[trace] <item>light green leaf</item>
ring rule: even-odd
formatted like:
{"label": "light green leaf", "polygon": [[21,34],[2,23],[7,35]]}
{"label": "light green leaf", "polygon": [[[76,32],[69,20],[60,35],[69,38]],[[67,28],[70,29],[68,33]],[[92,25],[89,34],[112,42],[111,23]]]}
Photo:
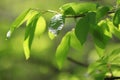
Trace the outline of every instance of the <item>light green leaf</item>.
{"label": "light green leaf", "polygon": [[75,33],[74,29],[71,33],[71,37],[70,42],[71,47],[72,47],[77,50],[80,51],[82,47],[82,46],[77,38],[75,34]]}
{"label": "light green leaf", "polygon": [[[64,25],[64,20],[65,22],[64,17],[62,14],[56,14],[56,15],[52,17],[50,22],[49,29],[49,36],[51,39],[58,35],[59,33],[62,29]],[[51,38],[51,36],[52,36],[52,37]]]}
{"label": "light green leaf", "polygon": [[75,34],[79,41],[80,41],[81,45],[83,45],[87,38],[88,33],[89,29],[89,20],[88,22],[89,18],[86,16],[84,17],[82,17],[77,23],[75,29]]}
{"label": "light green leaf", "polygon": [[100,57],[104,55],[103,52],[104,54],[104,50],[106,46],[106,45],[112,36],[112,34],[110,32],[107,24],[106,21],[101,21],[96,28],[96,30],[95,28],[92,34],[94,39],[96,49],[98,53],[98,54]]}
{"label": "light green leaf", "polygon": [[35,31],[35,35],[39,36],[45,31],[46,27],[46,23],[45,19],[41,16],[40,16],[37,22]]}
{"label": "light green leaf", "polygon": [[109,7],[104,6],[99,8],[98,9],[96,13],[96,16],[98,21],[104,17],[108,12],[110,10]]}
{"label": "light green leaf", "polygon": [[23,46],[25,54],[26,59],[28,59],[30,56],[30,51],[32,43],[34,36],[35,30],[37,23],[37,22],[40,16],[40,14],[36,14],[32,19],[30,23],[26,26],[25,36]]}
{"label": "light green leaf", "polygon": [[120,30],[113,25],[112,21],[108,20],[107,19],[107,23],[109,27],[111,33],[116,36],[116,37],[120,39]]}
{"label": "light green leaf", "polygon": [[88,69],[88,73],[91,74],[97,74],[100,73],[98,74],[105,72],[103,73],[107,72],[107,67],[106,63],[101,63],[99,60],[91,64],[90,65]]}
{"label": "light green leaf", "polygon": [[115,65],[120,67],[120,48],[113,50],[112,53],[111,53],[107,55],[108,59],[108,63],[115,66]]}
{"label": "light green leaf", "polygon": [[31,9],[29,9],[27,10],[17,17],[17,18],[13,23],[10,28],[10,29],[7,34],[7,38],[9,38],[15,29],[17,28],[27,20],[26,17],[29,12]]}
{"label": "light green leaf", "polygon": [[61,69],[65,60],[67,57],[68,52],[70,47],[70,32],[69,32],[63,37],[61,42],[57,48],[56,53],[56,59],[59,69]]}
{"label": "light green leaf", "polygon": [[120,21],[120,9],[118,9],[115,13],[115,14],[113,18],[113,24],[117,27],[119,27]]}
{"label": "light green leaf", "polygon": [[89,11],[95,11],[97,6],[95,3],[85,2],[87,3],[83,2],[85,3],[68,3],[60,7],[60,9],[63,13],[65,15],[75,15],[82,14]]}

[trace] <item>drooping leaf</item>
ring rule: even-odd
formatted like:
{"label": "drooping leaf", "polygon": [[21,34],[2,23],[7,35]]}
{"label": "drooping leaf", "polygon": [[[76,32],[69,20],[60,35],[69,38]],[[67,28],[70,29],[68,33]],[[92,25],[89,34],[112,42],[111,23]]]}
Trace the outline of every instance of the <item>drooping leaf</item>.
{"label": "drooping leaf", "polygon": [[[56,15],[52,17],[50,22],[49,29],[49,36],[51,39],[58,35],[60,30],[62,30],[62,29],[64,25],[64,20],[65,22],[64,17],[62,14],[56,14]],[[51,36],[52,36],[52,37],[51,38]]]}
{"label": "drooping leaf", "polygon": [[79,41],[80,41],[81,45],[83,45],[86,40],[88,34],[89,28],[89,21],[87,20],[89,20],[88,16],[84,16],[86,17],[82,17],[77,23],[75,29],[75,34]]}
{"label": "drooping leaf", "polygon": [[113,18],[113,24],[117,27],[119,27],[120,21],[120,9],[118,9],[115,13],[115,14]]}
{"label": "drooping leaf", "polygon": [[63,37],[61,42],[57,48],[56,53],[56,60],[59,68],[61,69],[66,58],[67,58],[68,50],[69,52],[70,42],[70,32],[69,32]]}
{"label": "drooping leaf", "polygon": [[70,42],[71,47],[72,47],[77,50],[80,51],[82,47],[82,46],[77,38],[75,34],[75,33],[74,29],[71,33],[71,37]]}
{"label": "drooping leaf", "polygon": [[11,26],[9,31],[8,32],[6,36],[7,36],[8,39],[16,28],[17,28],[27,20],[26,17],[29,12],[31,9],[29,9],[27,10],[17,17],[16,19]]}
{"label": "drooping leaf", "polygon": [[38,20],[40,16],[40,14],[36,14],[32,19],[30,23],[26,26],[25,36],[23,46],[26,59],[28,59],[30,56],[30,51],[32,43],[34,36],[35,30],[37,23]]}
{"label": "drooping leaf", "polygon": [[110,9],[109,8],[109,7],[104,6],[99,8],[98,9],[96,13],[98,14],[96,16],[98,21],[106,15]]}
{"label": "drooping leaf", "polygon": [[60,7],[60,8],[64,15],[75,15],[82,14],[89,11],[95,11],[97,6],[95,3],[89,3],[91,2],[87,3],[88,2],[84,3],[68,3]]}
{"label": "drooping leaf", "polygon": [[37,22],[35,31],[35,35],[39,36],[45,31],[46,27],[46,23],[45,19],[41,16],[40,16]]}

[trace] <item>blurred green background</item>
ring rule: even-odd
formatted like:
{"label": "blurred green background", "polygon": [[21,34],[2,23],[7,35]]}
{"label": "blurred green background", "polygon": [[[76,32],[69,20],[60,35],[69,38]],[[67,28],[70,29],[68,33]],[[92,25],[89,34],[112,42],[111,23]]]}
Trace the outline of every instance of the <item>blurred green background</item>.
{"label": "blurred green background", "polygon": [[[87,68],[82,67],[71,62],[67,60],[66,61],[62,70],[59,70],[56,64],[55,59],[55,51],[61,39],[61,36],[56,38],[55,40],[50,40],[47,34],[47,32],[39,38],[37,37],[35,37],[32,47],[31,52],[31,56],[29,60],[25,60],[25,58],[23,50],[23,45],[24,33],[25,29],[24,24],[18,29],[17,29],[9,40],[6,40],[6,34],[9,29],[10,26],[15,19],[20,13],[29,8],[38,8],[41,10],[46,10],[50,9],[54,10],[58,10],[61,5],[70,2],[80,2],[80,0],[0,0],[0,80],[93,80],[91,77],[86,74]],[[88,63],[93,61],[97,59],[97,55],[95,50],[94,49],[92,41],[92,39],[88,39],[87,43],[85,45],[84,49],[80,50],[81,51],[76,51],[72,49],[70,51],[68,56],[72,57],[74,59]],[[110,49],[110,52],[113,48],[114,45],[114,49],[115,48],[120,46],[118,43],[119,41],[113,38],[109,44],[109,48],[108,46],[107,48],[108,53]],[[66,20],[66,27],[62,32],[61,34],[62,36],[65,31],[69,30],[69,28],[74,27],[74,23],[73,19],[69,19],[71,20]],[[113,5],[114,7],[115,1],[115,0],[97,0],[100,4],[109,5]],[[52,15],[47,15],[46,19],[48,22],[51,16]],[[97,1],[95,0],[81,0],[84,1]]]}

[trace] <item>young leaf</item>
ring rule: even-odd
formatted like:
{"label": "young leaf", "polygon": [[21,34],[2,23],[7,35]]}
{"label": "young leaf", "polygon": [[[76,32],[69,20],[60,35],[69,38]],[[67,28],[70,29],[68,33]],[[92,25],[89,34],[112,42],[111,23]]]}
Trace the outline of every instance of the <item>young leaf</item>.
{"label": "young leaf", "polygon": [[89,20],[88,22],[88,17],[86,16],[82,18],[77,22],[75,29],[75,34],[79,41],[80,41],[81,45],[83,45],[86,40],[88,34],[89,28],[89,22],[88,24]]}
{"label": "young leaf", "polygon": [[56,60],[59,68],[61,69],[65,60],[67,56],[68,50],[69,52],[70,42],[70,32],[69,32],[63,37],[61,42],[57,48],[56,53]]}
{"label": "young leaf", "polygon": [[27,20],[26,17],[30,10],[29,8],[28,10],[27,10],[24,12],[19,16],[17,18],[13,23],[10,28],[10,29],[7,34],[7,38],[9,38],[15,29],[17,28]]}
{"label": "young leaf", "polygon": [[35,31],[35,35],[39,36],[45,31],[46,27],[46,23],[45,19],[41,16],[40,16],[37,22]]}
{"label": "young leaf", "polygon": [[30,51],[32,43],[34,36],[35,30],[37,23],[37,22],[40,16],[40,14],[36,14],[32,19],[30,23],[26,26],[25,36],[23,46],[25,54],[26,59],[28,59],[30,56]]}
{"label": "young leaf", "polygon": [[115,13],[115,14],[113,18],[113,24],[117,27],[119,27],[120,21],[120,9],[118,9]]}
{"label": "young leaf", "polygon": [[90,3],[85,2],[87,3],[68,3],[60,7],[60,9],[63,13],[65,15],[75,15],[82,14],[89,11],[95,11],[97,6],[96,4],[92,3],[88,2]]}
{"label": "young leaf", "polygon": [[99,8],[98,9],[96,13],[97,15],[96,16],[98,21],[105,16],[108,12],[109,11],[109,7],[104,6]]}
{"label": "young leaf", "polygon": [[62,29],[64,25],[64,20],[65,22],[63,15],[61,14],[57,14],[51,18],[49,29],[49,36],[51,39],[55,37],[50,37],[54,35],[55,36],[57,36],[58,35],[60,30],[62,30]]}

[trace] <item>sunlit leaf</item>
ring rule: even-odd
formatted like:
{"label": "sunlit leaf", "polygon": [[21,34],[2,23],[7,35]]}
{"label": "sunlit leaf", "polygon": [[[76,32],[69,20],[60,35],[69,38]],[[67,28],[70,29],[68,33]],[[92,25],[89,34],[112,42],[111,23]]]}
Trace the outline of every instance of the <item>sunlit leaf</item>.
{"label": "sunlit leaf", "polygon": [[56,60],[59,67],[61,69],[66,58],[67,58],[67,54],[69,50],[70,44],[70,32],[69,32],[63,37],[61,42],[57,48],[56,53]]}
{"label": "sunlit leaf", "polygon": [[45,31],[46,27],[46,23],[45,19],[41,16],[40,16],[37,22],[36,28],[35,31],[35,35],[39,36]]}
{"label": "sunlit leaf", "polygon": [[60,8],[64,15],[75,15],[82,14],[89,11],[95,11],[97,6],[95,3],[89,3],[91,2],[87,3],[88,2],[84,3],[68,3],[60,7]]}
{"label": "sunlit leaf", "polygon": [[107,23],[109,27],[111,33],[116,36],[116,37],[120,39],[120,30],[113,25],[112,21],[108,20],[107,19]]}
{"label": "sunlit leaf", "polygon": [[32,19],[30,23],[26,26],[25,36],[23,46],[25,54],[26,59],[28,59],[30,56],[30,51],[32,43],[34,36],[35,30],[37,23],[37,22],[40,16],[40,14],[36,14]]}
{"label": "sunlit leaf", "polygon": [[113,18],[113,23],[117,28],[119,26],[120,22],[120,9],[118,9],[115,13],[114,17]]}
{"label": "sunlit leaf", "polygon": [[95,46],[98,53],[100,57],[103,56],[104,48],[105,50],[106,45],[112,36],[111,32],[109,30],[107,23],[105,21],[101,21],[101,23],[99,23],[99,24],[96,28],[96,30],[95,28],[92,34],[94,38]]}
{"label": "sunlit leaf", "polygon": [[71,47],[72,47],[77,50],[79,50],[77,51],[81,50],[82,46],[76,36],[74,30],[71,32],[71,36],[70,43]]}
{"label": "sunlit leaf", "polygon": [[90,65],[88,69],[88,73],[91,74],[99,74],[105,72],[107,72],[107,68],[106,63],[101,63],[99,60],[91,64]]}
{"label": "sunlit leaf", "polygon": [[89,23],[88,25],[89,20],[88,22],[88,17],[86,16],[82,18],[77,22],[75,29],[75,34],[79,41],[80,41],[81,45],[83,45],[87,38],[88,33],[89,29]]}
{"label": "sunlit leaf", "polygon": [[113,50],[112,53],[111,53],[107,55],[108,59],[108,64],[114,65],[115,67],[115,65],[120,67],[120,48]]}
{"label": "sunlit leaf", "polygon": [[8,39],[16,28],[17,28],[27,20],[26,17],[30,10],[29,8],[28,10],[27,10],[17,17],[16,19],[11,26],[9,31],[8,32],[6,36],[7,36]]}
{"label": "sunlit leaf", "polygon": [[56,15],[52,17],[50,22],[49,29],[49,34],[50,38],[55,38],[50,36],[52,35],[53,37],[53,35],[56,36],[60,33],[58,32],[61,31],[64,25],[64,16],[61,14],[56,14]]}
{"label": "sunlit leaf", "polygon": [[109,9],[109,7],[104,6],[99,8],[98,9],[96,13],[98,14],[96,16],[98,21],[102,18],[108,13]]}

